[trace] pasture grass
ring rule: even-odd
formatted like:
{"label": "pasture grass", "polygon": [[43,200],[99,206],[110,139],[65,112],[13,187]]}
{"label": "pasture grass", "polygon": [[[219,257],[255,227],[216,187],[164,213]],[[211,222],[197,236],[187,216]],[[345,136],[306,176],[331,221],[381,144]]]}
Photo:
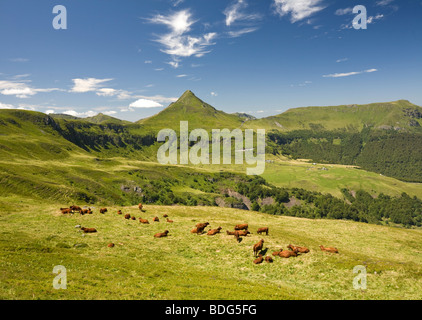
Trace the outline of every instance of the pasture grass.
{"label": "pasture grass", "polygon": [[[148,206],[143,214],[135,207],[109,207],[106,214],[99,214],[99,207],[95,207],[92,215],[62,215],[58,209],[66,204],[39,201],[13,196],[0,198],[0,222],[0,299],[182,299],[186,300],[205,299],[263,299],[267,300],[296,299],[422,299],[422,257],[421,253],[422,231],[336,220],[313,220],[270,215],[234,209],[210,207]],[[252,245],[261,239],[265,240],[264,249],[268,248],[267,255],[280,248],[286,249],[288,243],[310,247],[310,253],[295,258],[285,259],[275,257],[272,264],[253,265]],[[353,289],[353,267],[362,264],[367,267],[367,290]],[[67,271],[67,290],[57,290],[52,287],[55,265],[64,265]],[[221,225],[223,233],[212,236],[190,234],[195,223],[209,221],[213,229]],[[239,243],[225,233],[239,223],[249,223],[252,234]],[[118,209],[136,216],[149,219],[150,225],[143,225],[116,214]],[[338,247],[339,255],[325,253],[319,250],[319,244]],[[97,228],[98,233],[84,235],[75,225]],[[257,227],[270,226],[270,235],[256,235]],[[167,229],[171,232],[167,238],[156,239],[152,236]],[[162,216],[166,213],[175,223],[167,223]],[[153,216],[158,216],[161,222],[152,222]],[[116,243],[114,248],[106,247],[109,242]]]}

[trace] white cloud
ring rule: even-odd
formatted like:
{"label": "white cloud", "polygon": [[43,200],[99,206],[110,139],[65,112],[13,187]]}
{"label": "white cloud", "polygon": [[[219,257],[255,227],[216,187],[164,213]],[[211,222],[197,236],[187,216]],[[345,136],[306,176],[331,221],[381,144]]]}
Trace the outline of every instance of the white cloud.
{"label": "white cloud", "polygon": [[146,19],[151,23],[166,25],[170,30],[170,32],[159,36],[155,41],[163,45],[164,49],[161,49],[161,51],[173,57],[173,61],[168,64],[172,65],[175,68],[179,67],[179,58],[182,57],[192,57],[190,56],[200,57],[209,52],[205,49],[209,46],[214,45],[213,41],[218,34],[213,32],[197,36],[188,35],[187,33],[191,31],[191,27],[196,21],[192,19],[192,15],[189,10],[182,10],[166,16],[162,15],[157,15],[150,19]]}
{"label": "white cloud", "polygon": [[187,75],[185,74],[180,74],[175,77],[180,78],[187,77]]}
{"label": "white cloud", "polygon": [[344,58],[336,60],[336,63],[339,63],[344,62],[350,60],[347,58]]}
{"label": "white cloud", "polygon": [[55,112],[55,110],[51,109],[47,110],[44,112],[47,114],[54,114]]}
{"label": "white cloud", "polygon": [[110,111],[104,111],[103,114],[111,116],[112,115],[117,113],[117,112],[112,110]]}
{"label": "white cloud", "polygon": [[0,83],[0,94],[5,95],[12,95],[18,98],[27,98],[41,92],[63,91],[65,91],[57,88],[34,88],[29,86],[28,83],[32,81],[29,80],[13,81],[3,80]]}
{"label": "white cloud", "polygon": [[15,107],[13,105],[9,104],[5,104],[0,102],[0,109],[15,109]]}
{"label": "white cloud", "polygon": [[147,64],[151,64],[153,62],[151,60],[147,60],[143,63]]}
{"label": "white cloud", "polygon": [[245,28],[235,31],[229,31],[228,34],[230,37],[234,38],[242,36],[242,35],[256,31],[258,28],[251,27],[249,28]]}
{"label": "white cloud", "polygon": [[351,7],[347,7],[349,8],[340,9],[336,10],[335,14],[338,15],[342,15],[351,14],[353,12],[353,8]]}
{"label": "white cloud", "polygon": [[370,69],[366,70],[357,72],[341,73],[337,73],[333,74],[323,75],[323,77],[330,78],[346,77],[350,76],[355,75],[366,73],[370,73],[378,71],[377,69]]}
{"label": "white cloud", "polygon": [[395,0],[380,0],[382,1],[377,1],[376,4],[378,6],[386,6],[393,2]]}
{"label": "white cloud", "polygon": [[158,103],[155,101],[147,99],[138,99],[138,100],[134,102],[129,105],[130,108],[150,108],[161,107],[163,106],[159,103]]}
{"label": "white cloud", "polygon": [[70,115],[76,117],[92,117],[98,114],[99,113],[91,110],[84,112],[78,112],[74,110],[67,110],[63,112],[63,114]]}
{"label": "white cloud", "polygon": [[219,95],[215,92],[211,92],[211,96],[215,96],[214,97]]}
{"label": "white cloud", "polygon": [[261,14],[246,14],[242,12],[241,11],[247,7],[247,4],[245,0],[237,0],[237,1],[225,9],[223,13],[226,17],[226,26],[231,26],[234,22],[244,20],[250,21],[257,20],[261,18]]}
{"label": "white cloud", "polygon": [[375,16],[369,16],[367,19],[367,24],[370,24],[376,21],[377,20],[381,19],[385,16],[383,14],[379,14]]}
{"label": "white cloud", "polygon": [[99,96],[113,96],[117,94],[117,90],[116,90],[112,88],[101,88],[95,93]]}
{"label": "white cloud", "polygon": [[96,91],[100,88],[103,83],[110,81],[114,79],[105,79],[87,78],[83,79],[77,78],[72,80],[74,83],[74,85],[70,92],[82,93]]}
{"label": "white cloud", "polygon": [[323,0],[274,0],[274,3],[276,11],[280,16],[284,16],[291,13],[291,22],[294,23],[310,16],[315,13],[325,9],[325,7],[320,5]]}

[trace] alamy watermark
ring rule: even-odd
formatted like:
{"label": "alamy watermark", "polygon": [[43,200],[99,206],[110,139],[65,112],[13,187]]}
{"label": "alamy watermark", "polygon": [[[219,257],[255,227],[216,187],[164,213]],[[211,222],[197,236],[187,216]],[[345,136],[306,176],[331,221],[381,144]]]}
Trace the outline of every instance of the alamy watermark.
{"label": "alamy watermark", "polygon": [[367,288],[367,271],[365,266],[361,265],[358,265],[353,268],[353,272],[354,274],[358,274],[355,278],[354,276],[353,284],[353,288],[357,290],[366,290]]}
{"label": "alamy watermark", "polygon": [[65,267],[61,265],[57,265],[53,268],[53,272],[54,274],[58,274],[53,280],[53,288],[58,290],[59,289],[67,289],[67,271]]}
{"label": "alamy watermark", "polygon": [[[211,159],[210,156],[210,138],[208,132],[203,129],[194,129],[189,134],[188,121],[180,121],[179,143],[177,133],[171,129],[164,129],[159,132],[156,140],[160,142],[165,142],[159,149],[157,153],[157,159],[160,164],[189,164],[189,162],[195,165],[200,164],[221,164],[221,143],[222,145],[222,164],[232,164],[232,140],[234,140],[234,154],[235,164],[244,164],[245,160],[247,165],[255,165],[255,167],[249,167],[245,170],[247,175],[259,175],[263,173],[265,169],[265,129],[257,129],[256,135],[252,129],[246,129],[244,135],[241,129],[235,129],[231,131],[228,129],[212,129],[211,140]],[[190,142],[197,142],[197,143],[189,149]],[[255,146],[254,141],[256,136],[256,155],[254,154]]]}

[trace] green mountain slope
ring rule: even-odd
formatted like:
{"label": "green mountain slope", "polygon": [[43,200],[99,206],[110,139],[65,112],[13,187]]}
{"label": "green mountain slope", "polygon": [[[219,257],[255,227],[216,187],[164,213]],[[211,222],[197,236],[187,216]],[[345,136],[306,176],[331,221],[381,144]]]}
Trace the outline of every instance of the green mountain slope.
{"label": "green mountain slope", "polygon": [[240,127],[244,120],[237,115],[233,114],[229,114],[218,110],[198,98],[189,89],[175,102],[169,105],[166,109],[151,117],[140,120],[136,123],[143,125],[144,127],[154,131],[169,128],[177,130],[179,127],[180,121],[188,121],[190,130],[202,128],[206,130],[227,128],[232,129]]}
{"label": "green mountain slope", "polygon": [[383,130],[394,129],[399,131],[404,130],[413,132],[417,131],[421,132],[422,116],[422,108],[413,104],[406,100],[398,100],[400,101],[381,103],[375,103],[364,105],[351,105],[320,107],[308,107],[291,109],[281,114],[261,119],[254,120],[247,123],[247,127],[257,128],[262,127],[268,130],[272,129],[281,131],[304,130],[326,130],[330,131],[335,130],[346,130],[352,132],[361,132],[365,127],[370,127]]}

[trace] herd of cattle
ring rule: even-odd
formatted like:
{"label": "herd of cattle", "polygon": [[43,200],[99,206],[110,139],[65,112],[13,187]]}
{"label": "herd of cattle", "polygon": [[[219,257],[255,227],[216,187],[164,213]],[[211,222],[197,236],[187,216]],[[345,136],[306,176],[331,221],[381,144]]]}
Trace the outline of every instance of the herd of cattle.
{"label": "herd of cattle", "polygon": [[[277,256],[283,258],[297,257],[298,255],[308,253],[311,251],[306,247],[296,246],[289,244],[286,250],[281,249],[272,253],[273,256]],[[265,261],[269,263],[273,262],[272,256],[266,256],[264,259],[262,252],[268,251],[263,249],[264,245],[264,239],[261,239],[259,242],[253,245],[253,254],[256,259],[252,261],[255,264],[259,264]],[[242,242],[242,237],[246,237],[251,233],[248,229],[248,224],[239,224],[234,227],[234,231],[230,231],[226,230],[227,235],[233,235],[237,242]],[[191,233],[199,235],[206,233],[208,235],[212,236],[220,233],[222,227],[205,231],[205,228],[209,225],[208,221],[204,223],[198,223],[191,231]],[[71,214],[78,213],[82,215],[89,214],[93,214],[92,208],[84,209],[73,205],[68,208],[60,208],[62,214]],[[331,253],[338,253],[338,249],[333,247],[325,247],[320,245],[320,250]],[[257,234],[261,234],[269,235],[269,227],[262,227],[257,230]],[[94,233],[98,231],[94,228],[79,227],[85,233]],[[164,232],[155,234],[154,237],[157,238],[167,237],[170,231],[166,230]],[[126,213],[123,218],[127,219],[136,220],[136,217]],[[148,219],[139,218],[139,222],[143,224],[149,224]],[[173,220],[169,219],[167,214],[163,214],[163,218],[166,218],[166,222],[173,223]],[[102,214],[104,214],[108,211],[107,208],[102,208],[98,211]],[[142,204],[138,204],[138,208],[141,212],[145,212]],[[157,216],[152,219],[153,222],[160,222],[159,218]],[[122,211],[118,209],[117,214],[119,215],[123,215]],[[114,247],[114,243],[109,243],[107,247]]]}

